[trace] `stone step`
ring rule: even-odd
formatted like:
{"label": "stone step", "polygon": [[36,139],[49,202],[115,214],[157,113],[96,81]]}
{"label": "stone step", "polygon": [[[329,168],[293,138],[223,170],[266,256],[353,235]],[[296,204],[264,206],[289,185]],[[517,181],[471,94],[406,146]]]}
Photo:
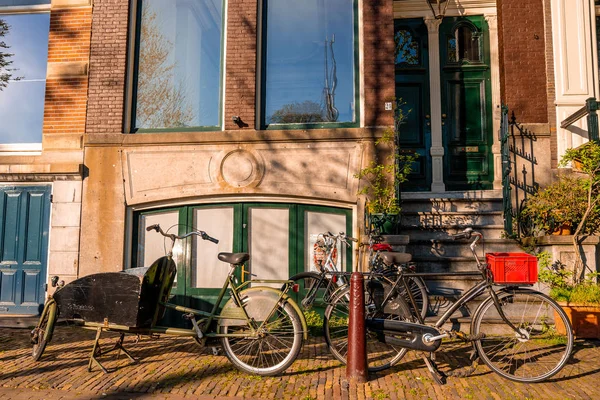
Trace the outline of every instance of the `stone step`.
{"label": "stone step", "polygon": [[455,234],[461,232],[468,227],[470,227],[475,231],[482,233],[485,239],[499,239],[503,237],[504,233],[504,227],[502,224],[484,225],[457,225],[433,226],[426,227],[414,225],[402,225],[399,232],[403,235],[408,235],[410,238],[410,242],[418,240],[441,239],[448,239],[450,234]]}
{"label": "stone step", "polygon": [[493,191],[465,192],[448,192],[444,193],[443,197],[431,197],[431,193],[402,193],[402,212],[458,212],[499,211],[503,210],[501,191]]}
{"label": "stone step", "polygon": [[[405,250],[410,253],[415,257],[425,256],[426,257],[472,257],[472,253],[469,244],[471,243],[465,240],[457,241],[441,239],[432,239],[428,240],[412,240]],[[524,252],[515,241],[506,239],[487,239],[476,248],[477,254],[483,257],[484,253],[499,252]]]}
{"label": "stone step", "polygon": [[500,225],[503,223],[503,215],[502,211],[483,211],[461,212],[422,212],[413,211],[409,212],[403,212],[401,222],[402,226],[418,226],[424,228],[433,228],[457,226],[477,226]]}

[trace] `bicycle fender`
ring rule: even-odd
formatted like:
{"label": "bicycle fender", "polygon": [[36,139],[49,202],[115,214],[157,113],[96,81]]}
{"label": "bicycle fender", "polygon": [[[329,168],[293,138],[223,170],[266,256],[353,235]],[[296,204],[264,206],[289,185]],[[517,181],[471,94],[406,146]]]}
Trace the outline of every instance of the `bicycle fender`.
{"label": "bicycle fender", "polygon": [[254,287],[242,290],[239,294],[243,304],[241,308],[235,304],[234,298],[230,298],[221,311],[220,316],[219,325],[224,326],[238,326],[246,324],[246,314],[258,322],[267,318],[269,314],[280,300],[291,305],[297,313],[300,318],[302,326],[304,339],[307,339],[308,331],[307,324],[303,313],[297,303],[286,295],[281,296],[281,291],[277,289],[268,287]]}

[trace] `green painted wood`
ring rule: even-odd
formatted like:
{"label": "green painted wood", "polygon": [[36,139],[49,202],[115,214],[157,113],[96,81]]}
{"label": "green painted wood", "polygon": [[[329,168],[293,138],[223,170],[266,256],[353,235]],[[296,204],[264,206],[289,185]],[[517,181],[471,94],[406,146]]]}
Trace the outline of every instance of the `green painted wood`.
{"label": "green painted wood", "polygon": [[401,105],[405,119],[399,128],[399,153],[417,153],[419,157],[413,168],[414,172],[409,176],[409,181],[403,184],[401,190],[414,191],[429,191],[431,184],[431,158],[429,150],[431,146],[431,131],[429,82],[428,37],[427,29],[422,19],[404,19],[395,21],[395,33],[396,51],[395,60],[396,70],[395,79],[396,85],[395,94]]}
{"label": "green painted wood", "polygon": [[44,304],[47,263],[51,186],[8,186],[0,187],[0,314],[21,314],[38,315],[42,309]]}
{"label": "green painted wood", "polygon": [[[491,189],[493,185],[493,157],[491,149],[493,138],[490,66],[489,47],[489,37],[487,24],[482,15],[470,17],[453,17],[445,18],[440,27],[440,41],[443,142],[445,150],[444,165],[444,179],[447,190]],[[465,40],[456,39],[464,36]]]}

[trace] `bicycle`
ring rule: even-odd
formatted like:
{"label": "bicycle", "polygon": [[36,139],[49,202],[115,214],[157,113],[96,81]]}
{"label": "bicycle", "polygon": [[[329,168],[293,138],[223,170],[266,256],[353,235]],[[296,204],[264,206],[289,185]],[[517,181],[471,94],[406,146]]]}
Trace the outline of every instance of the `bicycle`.
{"label": "bicycle", "polygon": [[338,235],[328,232],[318,234],[314,247],[315,256],[314,263],[318,271],[306,271],[293,275],[289,279],[299,285],[299,289],[306,290],[306,293],[300,302],[303,309],[308,310],[314,306],[319,294],[321,293],[321,301],[316,306],[326,306],[334,294],[341,288],[346,287],[349,283],[344,273],[338,270],[336,265],[339,244],[343,244],[347,247],[351,246],[351,242],[357,242],[358,240],[346,235],[342,231]]}
{"label": "bicycle", "polygon": [[[243,371],[259,375],[276,375],[287,369],[296,359],[307,336],[307,326],[300,308],[287,294],[294,286],[293,281],[269,280],[248,280],[238,284],[236,273],[250,257],[248,253],[219,253],[217,258],[231,266],[211,312],[207,312],[173,304],[167,302],[176,271],[172,250],[176,240],[182,240],[194,235],[215,243],[219,241],[202,231],[192,231],[181,236],[165,233],[158,224],[147,227],[147,231],[155,231],[172,241],[170,251],[147,268],[134,268],[123,272],[105,273],[89,275],[62,286],[47,300],[38,324],[31,333],[34,360],[39,361],[47,344],[51,340],[56,320],[59,315],[86,328],[98,330],[90,357],[88,371],[94,362],[106,373],[105,369],[96,357],[114,350],[123,351],[132,362],[137,362],[123,346],[124,334],[148,335],[167,334],[192,337],[202,346],[219,339],[226,356],[234,366]],[[192,329],[156,326],[167,308],[182,313],[183,317],[191,322]],[[113,349],[102,352],[99,345],[100,334],[105,331],[120,332],[120,337]],[[282,290],[261,286],[249,286],[256,283],[284,283]],[[231,296],[218,313],[227,291]]]}
{"label": "bicycle", "polygon": [[[420,313],[412,313],[403,298],[394,294],[401,284],[405,287],[407,278],[411,276],[424,277],[438,275],[434,273],[406,273],[400,269],[395,286],[372,312],[366,315],[366,333],[379,341],[388,366],[396,365],[408,350],[424,351],[423,359],[436,382],[443,383],[447,376],[438,370],[433,353],[441,347],[444,338],[457,338],[472,343],[475,354],[494,372],[510,380],[529,383],[539,382],[548,379],[560,371],[568,361],[573,347],[573,334],[568,318],[560,306],[547,295],[518,284],[495,285],[494,278],[488,266],[480,261],[475,249],[479,240],[483,238],[482,234],[468,228],[461,233],[451,236],[454,240],[475,238],[470,246],[478,271],[452,274],[457,275],[477,275],[481,277],[481,281],[461,295],[459,299],[432,325],[426,325]],[[347,328],[339,328],[341,320],[347,323],[348,307],[347,296],[339,294],[328,307],[325,313],[325,332],[328,343],[338,344],[341,354],[346,347],[347,339]],[[478,307],[472,317],[470,333],[444,329],[443,326],[457,310],[487,291],[488,295]],[[395,318],[389,318],[390,312]],[[556,329],[562,325],[563,329]]]}

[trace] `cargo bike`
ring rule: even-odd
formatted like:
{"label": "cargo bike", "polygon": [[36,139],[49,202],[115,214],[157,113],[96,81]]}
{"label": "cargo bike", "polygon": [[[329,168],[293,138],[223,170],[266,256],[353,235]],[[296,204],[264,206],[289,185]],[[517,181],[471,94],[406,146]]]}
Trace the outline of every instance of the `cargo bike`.
{"label": "cargo bike", "polygon": [[[251,257],[246,253],[219,253],[218,258],[229,265],[229,272],[210,312],[169,303],[168,299],[176,274],[176,267],[171,250],[167,255],[158,259],[149,267],[127,269],[122,272],[101,273],[85,276],[65,285],[58,284],[58,277],[52,277],[52,285],[58,287],[55,293],[48,297],[38,323],[31,333],[34,360],[39,361],[47,345],[50,341],[58,318],[80,325],[84,328],[96,330],[96,336],[89,360],[88,371],[95,364],[106,373],[106,369],[96,357],[114,351],[122,352],[135,364],[135,359],[122,345],[126,334],[152,336],[162,334],[191,337],[204,347],[219,341],[225,354],[235,367],[246,372],[259,375],[276,375],[287,369],[297,357],[307,334],[306,321],[298,305],[288,296],[288,292],[297,287],[293,281],[244,279],[245,272],[243,265]],[[192,327],[188,329],[156,325],[164,315],[166,309],[174,310],[190,321]],[[202,231],[195,230],[181,236],[164,232],[158,224],[147,227],[147,231],[156,231],[171,240],[171,249],[177,240],[182,240],[194,235],[215,243],[219,241]],[[101,333],[110,331],[120,333],[114,347],[103,351],[99,344]],[[277,289],[266,285],[277,284]]]}

